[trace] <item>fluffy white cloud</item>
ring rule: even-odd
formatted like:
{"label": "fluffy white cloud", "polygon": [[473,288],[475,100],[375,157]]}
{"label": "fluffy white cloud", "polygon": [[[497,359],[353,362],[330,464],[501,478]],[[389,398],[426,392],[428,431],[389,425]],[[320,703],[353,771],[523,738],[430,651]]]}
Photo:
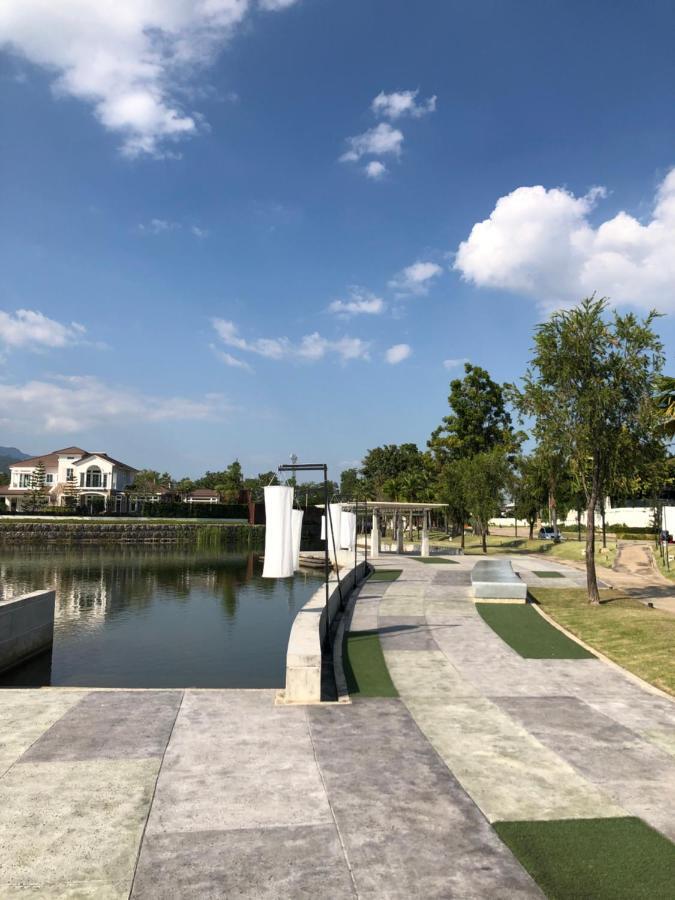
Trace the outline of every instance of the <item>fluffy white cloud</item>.
{"label": "fluffy white cloud", "polygon": [[675,310],[675,169],[671,169],[657,190],[652,214],[645,223],[624,211],[596,226],[591,223],[590,215],[599,200],[607,196],[603,188],[597,188],[580,198],[561,188],[546,189],[542,186],[522,187],[499,199],[489,218],[474,225],[468,238],[460,244],[453,266],[464,278],[478,286],[502,289],[534,298],[544,307],[550,308],[575,302],[593,293],[609,296],[614,304]]}
{"label": "fluffy white cloud", "polygon": [[393,92],[389,94],[382,92],[374,98],[371,107],[376,116],[388,118],[392,120],[408,115],[414,118],[419,118],[435,111],[437,98],[435,95],[417,103],[417,97],[420,90]]}
{"label": "fluffy white cloud", "polygon": [[407,344],[403,343],[394,345],[387,350],[385,354],[385,358],[388,363],[394,365],[398,364],[408,358],[412,352],[411,347]]}
{"label": "fluffy white cloud", "polygon": [[212,320],[212,324],[220,340],[227,346],[275,360],[288,359],[298,359],[310,361],[316,361],[331,353],[336,355],[343,361],[369,358],[369,343],[357,338],[346,336],[336,340],[327,339],[317,332],[303,336],[297,345],[285,337],[267,338],[258,338],[250,342],[240,336],[237,326],[231,321],[216,318]]}
{"label": "fluffy white cloud", "polygon": [[364,169],[366,176],[374,180],[381,180],[387,172],[387,166],[378,160],[374,160],[367,163]]}
{"label": "fluffy white cloud", "polygon": [[[145,223],[141,223],[136,227],[139,234],[149,236],[156,236],[168,233],[182,230],[183,226],[180,222],[158,218],[154,218]],[[186,228],[196,238],[203,239],[209,236],[209,231],[196,225],[191,225]]]}
{"label": "fluffy white cloud", "polygon": [[432,281],[441,274],[443,270],[441,266],[432,262],[417,261],[400,272],[389,282],[389,286],[396,290],[399,296],[414,295],[423,295],[427,294],[431,286]]}
{"label": "fluffy white cloud", "polygon": [[15,348],[29,349],[33,350],[45,348],[59,348],[71,345],[82,341],[86,332],[85,327],[77,322],[65,324],[49,318],[39,311],[20,309],[13,313],[0,310],[0,345],[6,349]]}
{"label": "fluffy white cloud", "polygon": [[[168,143],[193,134],[206,126],[198,113],[185,111],[176,96],[188,86],[196,71],[210,64],[252,7],[251,0],[35,0],[2,0],[0,7],[0,42],[31,62],[55,74],[54,93],[71,96],[91,104],[102,126],[123,136],[123,153],[132,157],[141,154],[162,155]],[[293,0],[262,0],[258,5],[264,9],[279,10],[292,5]]]}
{"label": "fluffy white cloud", "polygon": [[229,367],[242,369],[248,371],[253,371],[252,367],[245,361],[240,359],[225,351],[223,351],[211,344],[209,346],[213,354],[223,363]]}
{"label": "fluffy white cloud", "polygon": [[72,432],[117,421],[125,423],[136,421],[144,423],[151,422],[199,420],[226,417],[232,408],[220,394],[207,394],[197,400],[180,397],[154,397],[123,387],[107,384],[92,376],[65,376],[46,380],[33,380],[23,384],[0,384],[0,423],[6,422],[27,431]]}
{"label": "fluffy white cloud", "polygon": [[370,155],[376,156],[385,155],[399,156],[401,152],[401,147],[404,137],[401,131],[392,127],[389,123],[383,122],[361,134],[346,139],[350,149],[339,158],[341,162],[354,162],[360,160],[363,156]]}
{"label": "fluffy white cloud", "polygon": [[355,287],[350,289],[350,293],[349,298],[345,300],[339,299],[334,301],[329,305],[328,310],[337,315],[346,318],[356,315],[364,314],[369,315],[377,315],[382,313],[385,308],[385,304],[382,298],[360,288]]}

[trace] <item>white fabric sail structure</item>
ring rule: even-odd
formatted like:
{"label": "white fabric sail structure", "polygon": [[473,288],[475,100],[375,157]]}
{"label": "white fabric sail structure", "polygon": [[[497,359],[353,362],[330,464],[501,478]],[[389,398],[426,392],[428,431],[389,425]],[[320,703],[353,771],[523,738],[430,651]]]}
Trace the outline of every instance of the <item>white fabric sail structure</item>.
{"label": "white fabric sail structure", "polygon": [[326,516],[322,514],[321,519],[321,529],[320,540],[324,541],[326,538]]}
{"label": "white fabric sail structure", "polygon": [[342,511],[341,518],[340,541],[341,549],[354,550],[356,539],[356,517],[355,513]]}
{"label": "white fabric sail structure", "polygon": [[302,510],[292,509],[292,534],[293,560],[294,570],[299,569],[300,550],[301,542],[302,524],[304,514]]}
{"label": "white fabric sail structure", "polygon": [[328,549],[329,555],[335,562],[335,555],[340,549],[342,507],[340,503],[329,505],[329,526],[326,532],[328,543]]}
{"label": "white fabric sail structure", "polygon": [[263,578],[284,578],[294,576],[294,567],[292,521],[293,487],[284,486],[269,486],[264,488],[264,496],[266,520],[264,565],[263,570]]}

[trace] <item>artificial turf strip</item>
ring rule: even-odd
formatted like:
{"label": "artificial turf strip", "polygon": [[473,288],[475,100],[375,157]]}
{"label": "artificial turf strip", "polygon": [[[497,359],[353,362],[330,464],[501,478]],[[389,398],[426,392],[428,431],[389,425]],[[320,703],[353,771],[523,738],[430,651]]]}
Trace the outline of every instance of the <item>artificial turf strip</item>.
{"label": "artificial turf strip", "polygon": [[545,659],[582,659],[595,658],[592,654],[551,625],[530,605],[518,604],[484,603],[476,603],[477,610],[486,623],[510,646],[524,658]]}
{"label": "artificial turf strip", "polygon": [[390,677],[383,655],[378,632],[373,630],[349,632],[343,644],[343,663],[349,694],[367,697],[397,697],[398,693]]}
{"label": "artificial turf strip", "polygon": [[561,578],[565,576],[562,573],[554,571],[548,570],[541,570],[539,571],[532,571],[534,575],[540,578]]}
{"label": "artificial turf strip", "polygon": [[402,573],[402,570],[398,569],[376,569],[369,577],[369,582],[387,582],[396,580]]}
{"label": "artificial turf strip", "polygon": [[675,845],[637,817],[507,822],[494,823],[495,830],[548,897],[554,900],[570,900],[578,898],[592,898],[596,900],[652,900],[675,896]]}
{"label": "artificial turf strip", "polygon": [[428,564],[459,564],[454,560],[452,560],[440,557],[413,557],[416,561]]}

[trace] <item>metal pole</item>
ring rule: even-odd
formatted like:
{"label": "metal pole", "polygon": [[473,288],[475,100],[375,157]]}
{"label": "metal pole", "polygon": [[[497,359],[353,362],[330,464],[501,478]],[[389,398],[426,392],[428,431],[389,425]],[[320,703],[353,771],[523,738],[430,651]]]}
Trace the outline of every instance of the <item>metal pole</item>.
{"label": "metal pole", "polygon": [[329,557],[329,537],[328,539],[329,525],[328,484],[327,475],[327,465],[323,467],[324,480],[324,504],[325,526],[325,556],[324,560],[325,570],[325,600],[327,629],[326,634],[329,635],[330,631],[329,594],[329,574],[330,570]]}
{"label": "metal pole", "polygon": [[358,564],[357,560],[358,542],[358,498],[355,501],[355,518],[356,522],[355,531],[354,565],[355,571]]}

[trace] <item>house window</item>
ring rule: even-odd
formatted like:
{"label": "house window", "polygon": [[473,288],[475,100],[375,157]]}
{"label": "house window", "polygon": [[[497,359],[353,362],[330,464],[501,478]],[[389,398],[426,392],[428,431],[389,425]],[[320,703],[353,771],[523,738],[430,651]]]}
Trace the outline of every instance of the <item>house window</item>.
{"label": "house window", "polygon": [[80,487],[84,487],[85,479],[85,475],[82,471],[82,473],[80,473]]}
{"label": "house window", "polygon": [[22,473],[19,477],[19,488],[26,488],[30,487],[31,479],[31,473]]}
{"label": "house window", "polygon": [[101,469],[97,466],[90,466],[86,472],[86,487],[99,488],[102,486],[102,476]]}
{"label": "house window", "polygon": [[54,475],[51,473],[45,475],[45,483],[48,484],[53,484],[54,479]]}
{"label": "house window", "polygon": [[67,468],[66,471],[66,478],[67,480],[71,480],[73,478],[73,474],[74,472],[73,468]]}

